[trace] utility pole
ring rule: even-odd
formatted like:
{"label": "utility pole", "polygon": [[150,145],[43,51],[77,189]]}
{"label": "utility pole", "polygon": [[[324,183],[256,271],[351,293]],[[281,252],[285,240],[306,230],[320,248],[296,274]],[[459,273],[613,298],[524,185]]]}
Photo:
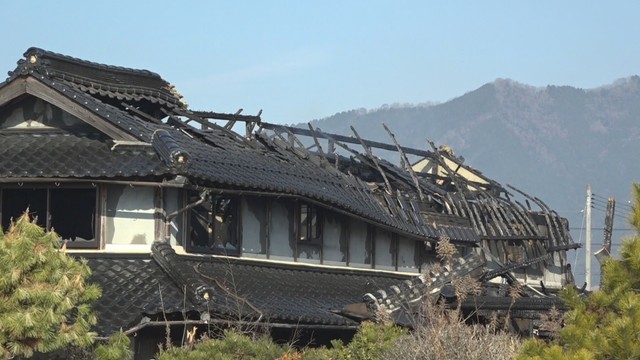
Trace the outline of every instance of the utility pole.
{"label": "utility pole", "polygon": [[604,283],[603,282],[603,266],[607,258],[611,257],[611,249],[612,245],[611,241],[614,221],[615,211],[615,198],[608,198],[606,211],[605,216],[604,236],[603,247],[598,251],[594,255],[600,263],[600,284]]}
{"label": "utility pole", "polygon": [[605,215],[605,219],[604,238],[603,247],[606,251],[606,255],[610,256],[611,252],[612,242],[612,234],[614,221],[615,211],[615,207],[616,203],[615,198],[608,198],[606,211]]}
{"label": "utility pole", "polygon": [[591,290],[591,245],[592,241],[591,234],[591,215],[592,197],[592,193],[591,186],[589,183],[587,186],[586,213],[586,244],[585,253],[586,251],[585,260],[585,268],[586,286],[586,290],[589,291]]}

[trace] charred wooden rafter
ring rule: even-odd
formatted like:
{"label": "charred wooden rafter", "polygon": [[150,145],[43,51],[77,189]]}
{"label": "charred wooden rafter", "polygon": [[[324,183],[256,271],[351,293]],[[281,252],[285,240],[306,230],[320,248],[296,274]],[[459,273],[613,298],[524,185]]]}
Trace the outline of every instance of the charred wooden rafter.
{"label": "charred wooden rafter", "polygon": [[419,181],[404,152],[402,148],[397,141],[395,136],[387,126],[384,123],[383,126],[389,135],[397,149],[398,153],[400,154],[402,167],[408,171],[413,181],[414,181],[415,187],[418,193],[420,200],[425,200],[425,197],[421,189]]}

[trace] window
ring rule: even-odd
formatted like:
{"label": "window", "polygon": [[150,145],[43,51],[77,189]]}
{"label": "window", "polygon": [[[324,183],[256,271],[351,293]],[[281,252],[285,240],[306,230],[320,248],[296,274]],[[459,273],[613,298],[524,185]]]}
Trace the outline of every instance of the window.
{"label": "window", "polygon": [[20,216],[28,208],[31,216],[37,224],[48,230],[54,230],[70,248],[97,248],[98,244],[96,232],[96,188],[67,188],[63,187],[49,188],[20,188],[3,188],[1,196],[1,207],[2,229],[8,229],[12,220]]}
{"label": "window", "polygon": [[[191,227],[187,250],[195,252],[224,253],[239,254],[238,233],[237,225],[238,225],[237,201],[235,198],[222,196],[213,196],[193,208],[190,213],[190,223]],[[195,195],[191,197],[191,203],[197,202],[199,196]]]}
{"label": "window", "polygon": [[322,255],[322,212],[320,208],[314,205],[305,203],[300,203],[298,209],[298,227],[297,260],[314,263],[321,263]]}
{"label": "window", "polygon": [[322,229],[321,222],[321,210],[317,206],[304,203],[300,203],[300,226],[299,241],[307,243],[317,243],[321,242]]}

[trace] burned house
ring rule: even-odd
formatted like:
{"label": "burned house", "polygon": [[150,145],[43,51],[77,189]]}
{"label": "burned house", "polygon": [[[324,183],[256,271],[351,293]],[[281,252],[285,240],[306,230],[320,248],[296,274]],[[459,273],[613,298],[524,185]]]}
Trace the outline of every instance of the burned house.
{"label": "burned house", "polygon": [[[326,133],[312,127],[301,129],[263,122],[260,116],[192,110],[171,85],[153,72],[95,63],[31,47],[0,87],[0,217],[3,229],[27,208],[46,229],[55,229],[72,255],[87,259],[93,271],[92,280],[100,285],[104,294],[95,306],[100,338],[119,330],[136,336],[136,345],[141,358],[156,350],[156,336],[162,337],[166,327],[249,325],[266,327],[275,337],[305,330],[319,340],[351,336],[361,320],[373,318],[381,308],[395,315],[400,323],[412,312],[411,305],[424,301],[427,295],[444,296],[451,276],[472,275],[484,284],[484,293],[475,299],[476,312],[507,310],[510,300],[505,297],[505,287],[516,282],[525,287],[525,300],[511,307],[524,319],[534,319],[539,311],[557,303],[552,294],[573,281],[565,253],[578,247],[569,236],[567,223],[540,200],[513,187],[505,187],[465,164],[446,147],[421,149],[401,147],[389,129],[389,143],[374,142],[358,137]],[[436,273],[428,269],[439,261],[434,244],[444,237],[457,247],[456,261]],[[397,165],[374,154],[380,150],[396,152]],[[233,130],[244,125],[242,134]]]}

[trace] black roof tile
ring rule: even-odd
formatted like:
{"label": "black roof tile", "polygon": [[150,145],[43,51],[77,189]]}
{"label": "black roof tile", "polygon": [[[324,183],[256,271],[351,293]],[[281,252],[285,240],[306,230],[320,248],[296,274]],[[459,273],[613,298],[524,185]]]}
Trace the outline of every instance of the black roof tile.
{"label": "black roof tile", "polygon": [[0,164],[0,177],[7,178],[29,178],[33,177],[48,178],[62,178],[66,177],[87,178],[95,178],[116,177],[120,178],[154,176],[170,173],[169,169],[159,158],[151,146],[139,146],[135,148],[128,148],[111,150],[113,143],[107,140],[60,133],[46,133],[42,134],[32,133],[1,133],[0,138]]}
{"label": "black roof tile", "polygon": [[194,305],[184,302],[182,291],[172,282],[170,277],[162,270],[150,256],[142,257],[116,255],[94,254],[81,254],[87,260],[92,272],[89,282],[98,284],[102,290],[102,296],[93,307],[98,320],[95,330],[100,336],[108,336],[121,329],[126,330],[138,324],[145,315],[155,315],[164,312],[168,314],[179,313],[184,309],[193,311]]}
{"label": "black roof tile", "polygon": [[19,61],[16,70],[10,73],[11,77],[36,72],[53,80],[62,81],[84,92],[134,102],[145,100],[151,103],[157,103],[172,107],[186,107],[181,97],[171,85],[157,74],[147,70],[141,70],[95,63],[33,47],[24,52],[24,58]]}
{"label": "black roof tile", "polygon": [[383,288],[398,281],[398,277],[389,275],[340,271],[329,271],[316,268],[310,269],[259,264],[246,262],[208,261],[189,259],[184,262],[194,268],[206,280],[220,289],[220,296],[215,296],[213,303],[217,305],[234,303],[235,296],[245,299],[262,312],[267,321],[304,324],[349,325],[356,324],[352,320],[336,314],[332,311],[340,311],[345,305],[360,302],[364,293],[374,284]]}
{"label": "black roof tile", "polygon": [[[243,260],[215,259],[207,257],[172,255],[167,266],[160,266],[157,253],[153,258],[128,254],[97,254],[85,253],[73,255],[86,258],[93,273],[89,281],[100,285],[103,294],[94,307],[98,320],[96,331],[103,337],[121,329],[126,330],[139,324],[146,317],[160,319],[161,314],[176,315],[184,311],[204,313],[209,312],[213,318],[233,320],[260,320],[267,323],[348,326],[357,325],[355,321],[337,314],[347,304],[361,302],[363,294],[376,288],[386,288],[408,276],[372,272],[310,268],[300,265],[286,265]],[[190,291],[188,287],[176,282],[176,275],[178,271],[190,279],[213,288],[213,295],[208,302],[194,304],[183,290]]]}
{"label": "black roof tile", "polygon": [[[56,137],[39,141],[26,135],[2,135],[0,177],[132,177],[184,175],[193,183],[210,187],[270,192],[310,199],[355,215],[410,236],[432,239],[445,235],[457,242],[477,243],[481,236],[489,236],[484,229],[473,224],[451,224],[434,228],[431,221],[416,218],[415,209],[395,210],[397,200],[393,198],[385,203],[376,192],[360,179],[322,161],[315,155],[302,148],[294,148],[278,137],[272,138],[262,131],[257,133],[255,139],[250,140],[212,123],[207,130],[200,130],[170,118],[168,122],[174,126],[152,121],[138,109],[136,114],[130,113],[121,102],[107,100],[112,97],[126,100],[145,99],[169,108],[159,109],[171,114],[167,101],[175,103],[180,100],[167,83],[156,74],[146,71],[97,64],[33,48],[25,53],[11,79],[23,76],[31,76],[75,103],[96,114],[109,123],[142,142],[153,143],[160,156],[142,150],[138,153],[112,150],[94,140],[81,141],[80,136]],[[471,206],[475,209],[479,206],[488,211],[489,220],[501,224],[509,236],[520,235],[518,227],[511,228],[510,221],[504,221],[503,217],[522,216],[509,202],[496,203],[478,198]],[[416,185],[406,171],[386,161],[377,161],[402,191],[411,192]],[[443,189],[421,178],[420,185],[423,190],[441,198]],[[171,154],[182,154],[188,159],[188,166],[176,166]],[[358,156],[366,167],[371,167],[368,155]],[[157,130],[163,134],[163,141],[152,141]],[[497,205],[502,206],[504,211],[489,211]],[[167,92],[177,97],[166,100]],[[369,173],[376,173],[377,169],[369,169]],[[176,117],[184,113],[176,110]],[[466,218],[472,214],[460,214]],[[495,229],[487,229],[492,235]]]}

